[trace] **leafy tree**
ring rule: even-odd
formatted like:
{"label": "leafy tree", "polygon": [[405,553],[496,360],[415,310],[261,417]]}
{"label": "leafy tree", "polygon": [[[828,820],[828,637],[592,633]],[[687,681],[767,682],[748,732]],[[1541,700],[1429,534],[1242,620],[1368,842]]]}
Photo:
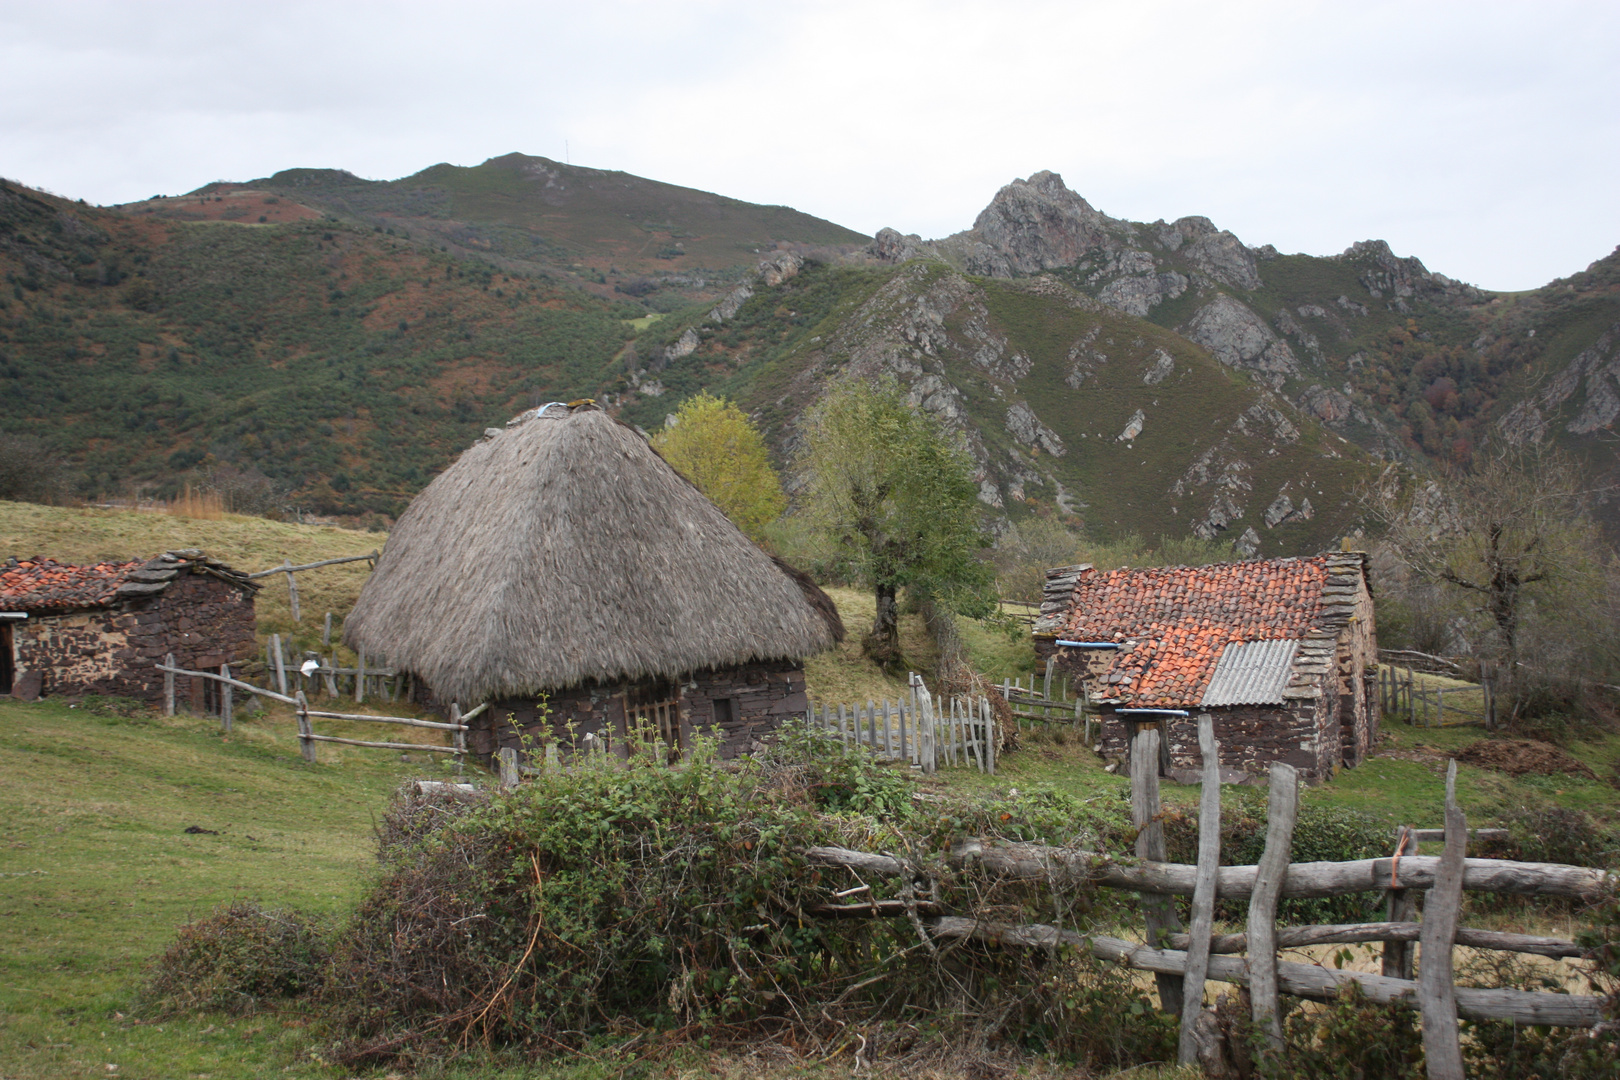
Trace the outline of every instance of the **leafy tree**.
{"label": "leafy tree", "polygon": [[1593,495],[1574,462],[1552,448],[1532,446],[1476,455],[1471,469],[1449,468],[1427,481],[1402,484],[1393,467],[1365,497],[1387,529],[1386,541],[1409,576],[1407,586],[1428,587],[1447,609],[1447,627],[1476,657],[1497,666],[1500,689],[1508,694],[1518,715],[1541,689],[1611,670],[1614,665],[1615,564],[1613,554],[1589,513]]}
{"label": "leafy tree", "polygon": [[766,526],[777,519],[788,505],[778,475],[771,465],[761,436],[747,416],[734,403],[702,392],[684,402],[675,414],[675,424],[654,435],[651,442],[666,461],[720,507],[744,533],[759,542]]}
{"label": "leafy tree", "polygon": [[797,463],[805,478],[804,515],[829,545],[835,573],[873,588],[876,599],[876,619],[862,646],[867,655],[887,667],[899,661],[897,595],[902,587],[917,598],[935,599],[958,613],[982,618],[994,610],[991,567],[977,555],[989,543],[981,527],[971,457],[933,416],[908,404],[903,390],[891,380],[868,382],[851,379],[839,384],[804,415],[805,444]]}

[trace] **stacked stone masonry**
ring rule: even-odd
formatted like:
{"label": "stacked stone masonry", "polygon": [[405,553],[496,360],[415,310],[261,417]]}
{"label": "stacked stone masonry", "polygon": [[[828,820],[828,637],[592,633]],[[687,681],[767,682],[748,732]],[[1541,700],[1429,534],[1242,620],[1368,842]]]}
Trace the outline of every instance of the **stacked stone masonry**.
{"label": "stacked stone masonry", "polygon": [[564,759],[591,745],[622,757],[646,748],[635,736],[638,718],[648,721],[642,728],[657,726],[652,703],[673,702],[672,744],[663,749],[671,755],[689,753],[699,735],[716,740],[720,757],[729,759],[750,751],[763,736],[778,729],[785,718],[806,713],[808,701],[802,664],[788,660],[697,672],[678,683],[590,684],[549,693],[543,697],[495,700],[473,723],[468,735],[468,749],[486,760],[502,747],[513,747],[523,759],[540,753],[547,742],[555,742]]}
{"label": "stacked stone masonry", "polygon": [[[10,621],[13,683],[19,685],[34,675],[41,695],[99,694],[155,701],[163,696],[164,677],[154,666],[172,653],[178,666],[199,670],[217,670],[221,664],[242,662],[256,654],[254,601],[255,587],[217,573],[193,572],[189,566],[180,566],[159,591],[113,596],[105,606],[63,611],[31,610],[27,619]],[[176,691],[180,705],[204,711],[207,681],[178,677]]]}

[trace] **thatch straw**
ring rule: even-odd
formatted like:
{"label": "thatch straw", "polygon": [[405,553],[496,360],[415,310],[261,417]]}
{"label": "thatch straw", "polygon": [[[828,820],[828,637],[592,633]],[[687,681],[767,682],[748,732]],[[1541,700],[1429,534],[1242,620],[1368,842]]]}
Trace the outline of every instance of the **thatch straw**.
{"label": "thatch straw", "polygon": [[812,583],[808,590],[737,529],[718,508],[662,460],[639,433],[589,405],[569,410],[557,404],[471,448],[422,492],[399,520],[345,627],[344,640],[424,679],[442,699],[469,703],[579,685],[588,680],[609,684],[653,677],[674,678],[708,668],[811,656],[843,636],[834,608]]}

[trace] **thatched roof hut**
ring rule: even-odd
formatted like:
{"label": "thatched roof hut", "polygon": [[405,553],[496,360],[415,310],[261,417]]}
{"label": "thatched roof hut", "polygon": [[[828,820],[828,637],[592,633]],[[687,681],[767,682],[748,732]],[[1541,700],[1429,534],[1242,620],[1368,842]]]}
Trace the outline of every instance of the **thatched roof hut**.
{"label": "thatched roof hut", "polygon": [[695,671],[773,660],[801,660],[840,641],[844,630],[830,601],[814,584],[761,550],[655,452],[642,434],[587,403],[533,410],[472,447],[416,497],[400,519],[345,625],[344,641],[422,677],[443,702],[517,698],[581,684],[679,678]]}

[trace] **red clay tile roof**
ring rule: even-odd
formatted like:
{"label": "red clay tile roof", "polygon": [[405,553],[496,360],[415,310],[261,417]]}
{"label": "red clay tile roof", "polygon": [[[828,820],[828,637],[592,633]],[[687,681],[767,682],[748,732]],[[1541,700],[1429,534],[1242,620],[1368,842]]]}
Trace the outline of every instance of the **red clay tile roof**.
{"label": "red clay tile roof", "polygon": [[104,562],[89,566],[64,565],[42,557],[13,563],[9,560],[0,563],[0,611],[30,611],[84,609],[109,605],[128,574],[143,565],[141,559],[125,563]]}
{"label": "red clay tile roof", "polygon": [[1065,640],[1137,642],[1134,648],[1120,650],[1109,670],[1110,692],[1134,707],[1181,708],[1198,705],[1227,643],[1300,639],[1312,628],[1320,615],[1323,589],[1329,578],[1326,555],[1306,558],[1250,561],[1194,568],[1180,567],[1081,573],[1076,585],[1070,613],[1059,636]]}

